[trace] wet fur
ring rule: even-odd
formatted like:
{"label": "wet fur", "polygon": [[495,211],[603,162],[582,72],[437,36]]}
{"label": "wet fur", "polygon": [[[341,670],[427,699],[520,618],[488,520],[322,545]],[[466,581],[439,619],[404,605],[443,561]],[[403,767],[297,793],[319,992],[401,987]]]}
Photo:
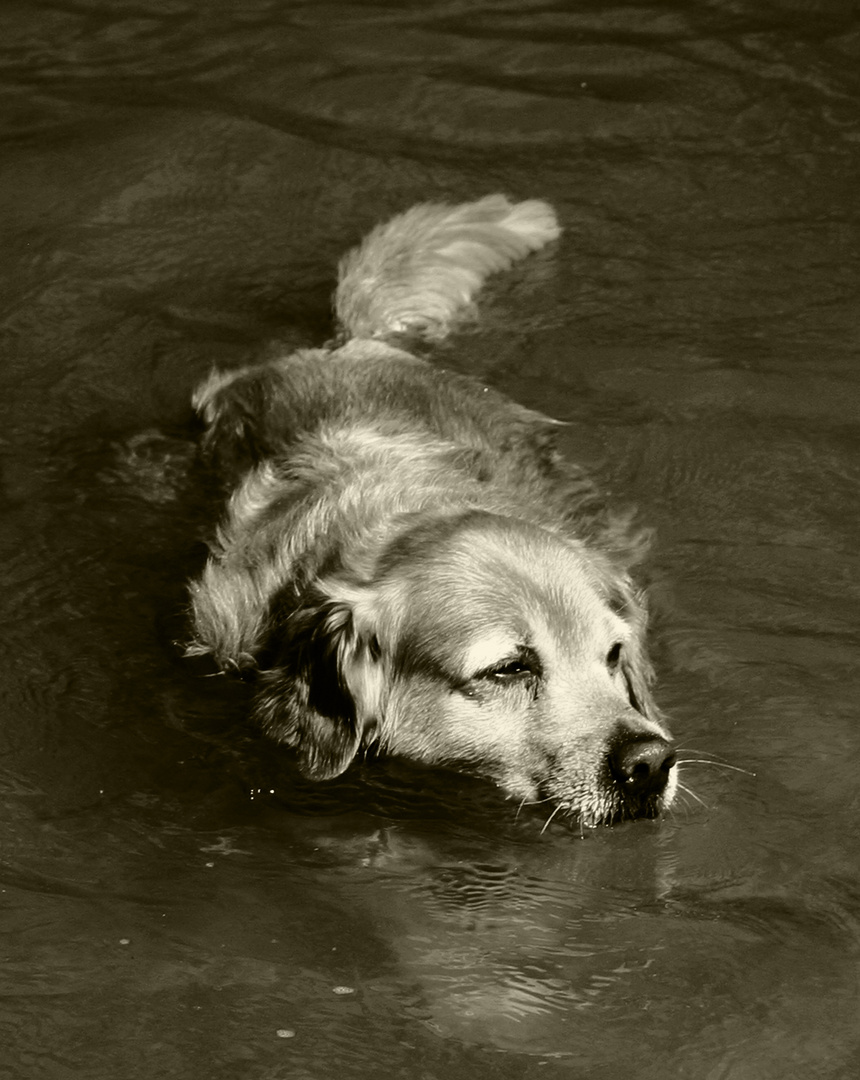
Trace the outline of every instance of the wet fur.
{"label": "wet fur", "polygon": [[203,575],[191,587],[194,640],[188,652],[212,655],[220,668],[254,681],[254,718],[273,739],[294,748],[305,774],[320,780],[338,775],[371,745],[385,753],[489,776],[519,802],[546,801],[586,825],[657,814],[673,799],[676,771],[667,732],[651,696],[652,671],[645,652],[645,606],[627,571],[642,556],[643,536],[602,511],[589,478],[555,451],[556,423],[469,379],[438,369],[394,344],[414,338],[439,339],[472,310],[472,299],[485,277],[554,239],[560,233],[551,207],[535,200],[514,205],[500,195],[459,206],[419,206],[377,229],[341,263],[336,303],[341,344],[293,353],[231,372],[214,373],[195,392],[195,405],[207,425],[204,446],[228,472],[241,473]]}

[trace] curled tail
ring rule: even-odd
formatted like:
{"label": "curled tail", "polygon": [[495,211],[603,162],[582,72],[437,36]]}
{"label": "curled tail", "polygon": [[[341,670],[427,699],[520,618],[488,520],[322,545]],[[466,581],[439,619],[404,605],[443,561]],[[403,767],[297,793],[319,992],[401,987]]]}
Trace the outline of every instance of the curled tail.
{"label": "curled tail", "polygon": [[340,261],[334,311],[347,337],[363,339],[409,334],[432,340],[444,338],[459,318],[471,311],[472,298],[490,274],[509,268],[512,263],[560,236],[561,230],[551,205],[537,199],[513,203],[499,193],[474,202],[457,205],[422,203],[378,227]]}

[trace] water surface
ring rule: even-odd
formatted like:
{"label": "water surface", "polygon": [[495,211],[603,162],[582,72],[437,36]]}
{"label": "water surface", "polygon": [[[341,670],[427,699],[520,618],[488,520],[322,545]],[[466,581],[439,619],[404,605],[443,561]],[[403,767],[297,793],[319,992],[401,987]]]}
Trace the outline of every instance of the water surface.
{"label": "water surface", "polygon": [[[753,1080],[854,1077],[858,1048],[858,553],[860,18],[849,0],[551,4],[519,0],[366,2],[83,1],[8,5],[0,18],[0,186],[3,238],[0,295],[0,645],[0,1066],[11,1079],[306,1078]],[[458,777],[374,769],[320,789],[297,783],[288,763],[242,728],[243,698],[179,659],[185,579],[199,567],[216,512],[213,492],[194,464],[189,392],[212,365],[238,365],[273,338],[290,347],[324,341],[336,258],[377,221],[423,199],[471,199],[495,190],[550,199],[566,227],[562,240],[487,289],[480,327],[445,346],[442,359],[569,423],[565,448],[596,471],[615,502],[636,505],[657,536],[649,567],[661,696],[683,748],[685,794],[665,821],[579,834]]]}

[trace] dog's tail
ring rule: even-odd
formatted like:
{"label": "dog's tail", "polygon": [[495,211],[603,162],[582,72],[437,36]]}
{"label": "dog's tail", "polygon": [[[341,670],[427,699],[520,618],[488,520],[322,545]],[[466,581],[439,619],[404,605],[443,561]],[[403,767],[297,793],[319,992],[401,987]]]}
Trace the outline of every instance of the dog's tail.
{"label": "dog's tail", "polygon": [[460,319],[472,312],[472,298],[490,274],[509,268],[512,263],[560,236],[561,231],[553,207],[537,199],[512,204],[504,195],[494,194],[477,201],[455,206],[431,203],[418,205],[373,230],[359,246],[341,260],[334,307],[345,338],[381,339],[404,334],[435,340],[443,338]]}

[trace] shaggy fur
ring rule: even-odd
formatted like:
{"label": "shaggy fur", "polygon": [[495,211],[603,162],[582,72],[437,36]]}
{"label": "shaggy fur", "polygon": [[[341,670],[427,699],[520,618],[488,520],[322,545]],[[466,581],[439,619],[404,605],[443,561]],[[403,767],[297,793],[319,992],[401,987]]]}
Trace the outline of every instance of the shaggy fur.
{"label": "shaggy fur", "polygon": [[188,652],[212,655],[220,668],[254,681],[256,720],[273,739],[294,748],[303,771],[313,779],[337,776],[371,745],[384,753],[490,777],[518,801],[544,801],[584,825],[659,814],[675,796],[676,770],[668,733],[651,697],[643,602],[626,571],[641,553],[642,542],[624,523],[599,513],[592,485],[580,469],[561,460],[553,447],[557,424],[466,378],[440,370],[390,343],[410,336],[438,340],[472,310],[472,299],[486,277],[555,239],[560,232],[552,207],[535,200],[515,204],[495,195],[462,206],[421,205],[378,227],[341,262],[335,305],[340,327],[338,343],[327,349],[308,349],[236,371],[212,374],[196,391],[194,404],[208,426],[204,444],[227,468],[243,470],[203,575],[190,586],[195,638]]}

